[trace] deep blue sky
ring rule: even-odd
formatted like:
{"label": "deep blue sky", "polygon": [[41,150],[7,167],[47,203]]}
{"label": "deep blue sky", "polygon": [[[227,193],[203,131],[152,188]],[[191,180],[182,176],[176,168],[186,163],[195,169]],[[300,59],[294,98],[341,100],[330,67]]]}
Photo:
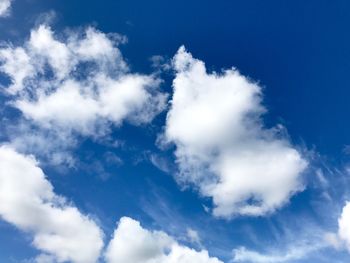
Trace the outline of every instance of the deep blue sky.
{"label": "deep blue sky", "polygon": [[[235,67],[243,74],[260,83],[264,88],[264,104],[268,110],[266,125],[271,126],[281,122],[286,128],[293,142],[319,154],[319,158],[312,165],[342,170],[348,161],[344,148],[349,144],[350,125],[348,124],[350,87],[350,1],[331,1],[322,0],[266,1],[257,0],[227,1],[176,1],[152,0],[148,1],[116,0],[95,1],[91,0],[14,0],[11,16],[0,21],[0,40],[21,44],[29,35],[30,30],[38,23],[38,16],[53,10],[56,15],[51,25],[55,31],[89,25],[93,25],[103,32],[115,32],[126,36],[129,41],[120,48],[133,71],[147,73],[152,72],[150,57],[160,55],[170,59],[182,44],[196,57],[206,62],[208,70],[219,71],[223,68]],[[178,237],[189,227],[198,230],[205,246],[213,256],[229,261],[233,247],[244,246],[260,251],[272,247],[287,247],[293,238],[303,234],[303,226],[316,225],[329,231],[336,231],[338,207],[334,208],[334,220],[315,204],[319,189],[311,183],[304,192],[294,196],[290,202],[275,214],[261,218],[240,217],[232,220],[215,219],[204,211],[203,204],[210,206],[210,200],[198,197],[197,193],[190,189],[181,190],[172,177],[153,166],[148,159],[152,152],[168,162],[171,167],[174,161],[171,149],[163,151],[155,146],[157,135],[164,122],[164,112],[154,120],[151,127],[135,127],[127,125],[120,130],[114,131],[112,136],[128,142],[128,147],[115,149],[86,139],[75,152],[82,164],[76,169],[57,167],[44,164],[43,168],[48,175],[57,192],[71,199],[83,211],[96,215],[105,229],[107,237],[111,234],[118,219],[126,215],[140,220],[145,226],[163,230]],[[30,238],[7,223],[0,221],[0,262],[20,262],[36,255],[37,251],[30,246]],[[328,254],[337,262],[346,262],[348,254],[329,249],[300,262],[322,262],[318,256]],[[107,163],[103,155],[110,150],[123,160],[123,164],[118,165]],[[164,90],[171,92],[172,72],[164,72],[162,76]],[[105,178],[100,178],[101,171],[98,166],[104,167]],[[338,195],[340,208],[344,198]]]}

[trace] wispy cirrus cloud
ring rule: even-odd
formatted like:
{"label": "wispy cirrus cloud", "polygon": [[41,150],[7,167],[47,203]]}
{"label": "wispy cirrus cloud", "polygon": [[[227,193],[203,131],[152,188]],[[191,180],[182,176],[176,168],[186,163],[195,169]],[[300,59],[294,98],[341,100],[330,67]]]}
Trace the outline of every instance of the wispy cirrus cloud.
{"label": "wispy cirrus cloud", "polygon": [[268,254],[264,254],[253,250],[250,250],[244,247],[241,247],[233,250],[233,254],[234,254],[232,262],[244,262],[249,263],[247,262],[256,263],[276,263],[291,262],[295,262],[298,260],[302,260],[307,258],[311,253],[316,252],[321,249],[327,247],[327,245],[324,241],[324,243],[304,244],[301,244],[297,246],[290,248],[283,252],[276,252]]}

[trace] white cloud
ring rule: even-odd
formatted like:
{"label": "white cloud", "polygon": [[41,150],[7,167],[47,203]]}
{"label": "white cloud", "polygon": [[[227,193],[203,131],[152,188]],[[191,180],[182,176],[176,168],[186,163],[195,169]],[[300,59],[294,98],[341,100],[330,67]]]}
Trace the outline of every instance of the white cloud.
{"label": "white cloud", "polygon": [[172,84],[174,91],[171,103],[171,108],[167,116],[164,138],[165,142],[174,142],[177,148],[175,153],[180,171],[176,179],[181,183],[192,184],[197,188],[203,196],[212,197],[215,207],[213,211],[214,215],[224,217],[230,217],[237,214],[246,215],[261,215],[273,211],[283,205],[294,193],[303,189],[301,174],[308,164],[300,154],[279,132],[281,127],[270,129],[264,128],[261,118],[262,114],[266,111],[261,104],[261,87],[247,79],[234,69],[227,70],[220,74],[214,72],[208,74],[203,62],[194,58],[182,46],[172,60],[177,74]]}
{"label": "white cloud", "polygon": [[71,150],[79,143],[79,135],[88,136],[99,140],[113,128],[117,128],[127,122],[137,126],[151,122],[154,117],[166,107],[167,95],[159,90],[160,80],[154,75],[144,75],[131,72],[118,47],[120,43],[126,40],[117,34],[105,34],[89,26],[85,31],[79,30],[66,31],[62,34],[55,34],[49,26],[41,25],[31,31],[30,38],[21,46],[15,47],[11,44],[0,48],[0,71],[9,77],[11,83],[3,88],[6,92],[10,102],[6,104],[19,109],[22,113],[22,117],[7,124],[2,132],[6,133],[8,139],[14,147],[22,152],[33,153],[40,159],[55,165],[63,164],[74,167],[75,159],[71,154]]}
{"label": "white cloud", "polygon": [[324,247],[324,244],[316,244],[312,245],[307,245],[297,246],[289,249],[283,254],[274,253],[272,254],[264,254],[251,250],[244,248],[246,247],[241,247],[233,251],[234,255],[233,258],[233,262],[241,262],[264,263],[276,263],[289,262],[306,258],[310,254]]}
{"label": "white cloud", "polygon": [[337,233],[329,232],[325,234],[325,239],[329,245],[338,250],[341,250],[346,249],[350,254],[350,202],[346,202],[345,206],[343,207],[342,212],[338,219],[338,229]]}
{"label": "white cloud", "polygon": [[[43,252],[35,258],[35,262],[58,262],[93,263],[97,261],[103,248],[103,232],[91,218],[83,214],[63,197],[55,194],[53,188],[33,156],[22,155],[9,146],[0,146],[0,218],[22,230],[33,235],[32,245]],[[181,245],[171,237],[162,231],[150,231],[142,228],[139,222],[127,217],[123,217],[120,222],[105,252],[105,260],[109,263],[119,262],[128,263],[176,263],[180,262],[187,263],[220,263],[221,261],[216,258],[209,256],[206,250],[197,251],[188,247]],[[191,229],[189,236],[195,242],[200,242],[198,234]]]}
{"label": "white cloud", "polygon": [[38,262],[46,262],[50,259],[55,259],[56,262],[93,263],[98,259],[101,250],[103,246],[103,236],[102,232],[95,222],[88,217],[84,215],[75,207],[67,202],[64,198],[55,194],[52,186],[34,158],[30,156],[25,156],[20,154],[8,146],[0,146],[0,217],[6,221],[22,230],[33,234],[33,245],[38,249],[44,252],[43,256],[38,257]]}
{"label": "white cloud", "polygon": [[198,245],[201,245],[201,239],[197,231],[191,228],[188,228],[187,231],[187,237],[190,242]]}
{"label": "white cloud", "polygon": [[0,17],[2,17],[7,16],[10,9],[12,0],[0,0]]}
{"label": "white cloud", "polygon": [[344,244],[349,252],[350,252],[350,202],[347,202],[342,211],[342,213],[338,221],[339,228],[338,233],[340,239]]}
{"label": "white cloud", "polygon": [[122,217],[112,239],[107,249],[105,257],[108,263],[116,263],[120,262],[127,263],[191,263],[220,263],[221,261],[216,258],[210,257],[206,250],[198,251],[192,249],[181,245],[172,238],[163,232],[159,231],[149,231],[141,227],[139,222],[127,217]]}
{"label": "white cloud", "polygon": [[30,58],[26,51],[22,47],[12,48],[9,47],[7,48],[0,49],[0,60],[3,64],[1,66],[1,71],[7,74],[11,78],[12,82],[11,86],[8,88],[8,92],[12,94],[16,93],[23,88],[23,83],[25,79],[29,76],[33,76],[35,71],[34,69],[34,65],[31,64]]}
{"label": "white cloud", "polygon": [[154,76],[131,73],[117,46],[123,39],[116,35],[108,35],[90,27],[83,32],[77,31],[67,31],[64,35],[57,36],[48,25],[41,25],[37,28],[32,30],[29,40],[21,47],[8,46],[0,49],[0,70],[10,78],[11,84],[4,88],[11,99],[11,105],[20,110],[27,119],[43,129],[61,131],[66,135],[70,133],[96,137],[103,135],[113,126],[120,126],[125,121],[138,125],[149,122],[165,107],[167,96],[159,91],[160,80]]}
{"label": "white cloud", "polygon": [[77,139],[68,132],[62,131],[57,131],[41,129],[34,127],[26,122],[20,122],[15,125],[11,125],[8,127],[9,141],[11,142],[11,146],[20,152],[35,153],[36,157],[40,157],[40,160],[51,165],[58,166],[62,166],[63,163],[65,167],[75,167],[77,163],[77,156],[73,155],[70,150],[77,144]]}
{"label": "white cloud", "polygon": [[242,246],[234,249],[233,252],[232,262],[271,263],[294,262],[304,261],[308,259],[309,261],[315,257],[321,257],[326,263],[329,255],[325,254],[326,249],[330,247],[329,241],[326,235],[328,235],[317,225],[309,224],[300,217],[298,221],[298,230],[288,224],[288,228],[284,229],[283,224],[279,224],[279,228],[283,229],[283,236],[277,235],[276,244],[269,242],[270,244],[263,243],[262,248],[263,252],[250,249]]}
{"label": "white cloud", "polygon": [[169,161],[165,158],[155,153],[149,153],[147,154],[150,161],[153,165],[161,171],[165,173],[171,173],[172,167]]}

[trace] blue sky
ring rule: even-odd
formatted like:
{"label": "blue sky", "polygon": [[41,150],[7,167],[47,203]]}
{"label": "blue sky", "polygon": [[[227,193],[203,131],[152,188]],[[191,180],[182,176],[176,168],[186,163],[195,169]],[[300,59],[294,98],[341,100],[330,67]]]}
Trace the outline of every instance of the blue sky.
{"label": "blue sky", "polygon": [[350,257],[349,139],[350,127],[346,122],[348,116],[350,39],[348,31],[350,20],[350,4],[345,1],[161,1],[0,0],[0,262],[146,263],[209,262],[348,262]]}

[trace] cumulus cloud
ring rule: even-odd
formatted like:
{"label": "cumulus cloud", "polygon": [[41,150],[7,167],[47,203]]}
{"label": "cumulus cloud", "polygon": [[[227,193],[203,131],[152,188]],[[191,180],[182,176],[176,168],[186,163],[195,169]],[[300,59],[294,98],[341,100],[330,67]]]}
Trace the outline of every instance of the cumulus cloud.
{"label": "cumulus cloud", "polygon": [[266,110],[261,104],[262,91],[260,86],[243,76],[235,69],[226,70],[222,73],[207,73],[204,62],[196,59],[181,46],[173,60],[173,64],[176,71],[176,76],[173,82],[173,96],[168,114],[163,138],[166,143],[173,143],[177,146],[175,153],[179,167],[177,180],[181,183],[194,185],[203,196],[212,197],[215,206],[213,211],[214,215],[222,217],[230,217],[238,214],[243,215],[261,215],[273,211],[283,205],[295,193],[303,189],[301,174],[307,166],[307,162],[302,156],[279,131],[283,128],[279,126],[269,129],[264,127],[261,117]]}
{"label": "cumulus cloud", "polygon": [[[0,146],[0,218],[22,230],[33,235],[32,245],[43,252],[35,260],[35,262],[58,262],[91,263],[97,262],[103,249],[103,233],[99,226],[89,217],[83,214],[63,197],[54,193],[53,187],[33,156],[22,155],[9,146]],[[130,263],[176,263],[180,262],[215,263],[222,262],[216,258],[209,256],[206,250],[197,251],[188,247],[181,245],[170,236],[161,231],[150,231],[142,228],[139,222],[127,217],[122,217],[105,252],[105,260],[109,263],[119,262]],[[191,233],[192,238],[199,239],[198,234]]]}
{"label": "cumulus cloud", "polygon": [[107,249],[105,257],[108,263],[115,263],[119,262],[128,263],[190,263],[194,262],[199,263],[220,263],[221,261],[216,258],[209,256],[207,250],[197,251],[181,245],[165,233],[160,231],[150,231],[143,228],[142,227],[139,222],[127,217],[122,217],[112,239]]}
{"label": "cumulus cloud", "polygon": [[329,232],[325,234],[325,240],[327,241],[328,245],[338,250],[347,250],[350,254],[350,203],[348,200],[344,206],[340,215],[338,219],[338,231],[336,232]]}
{"label": "cumulus cloud", "polygon": [[10,9],[12,0],[0,0],[0,17],[3,17],[8,15],[9,9]]}
{"label": "cumulus cloud", "polygon": [[343,242],[348,251],[350,252],[350,202],[347,202],[342,211],[342,213],[338,221],[339,230],[338,231],[338,235],[341,242]]}
{"label": "cumulus cloud", "polygon": [[10,44],[0,49],[0,71],[8,77],[11,83],[3,87],[7,94],[11,105],[21,111],[26,119],[41,129],[63,134],[63,136],[76,135],[90,136],[95,138],[106,134],[111,128],[120,126],[126,121],[135,125],[139,125],[150,122],[166,105],[167,96],[159,90],[160,80],[153,75],[144,75],[131,72],[117,45],[124,41],[123,37],[115,34],[105,34],[91,27],[84,30],[73,30],[60,34],[55,34],[49,26],[41,25],[31,31],[30,38],[21,46],[15,47]]}
{"label": "cumulus cloud", "polygon": [[76,207],[70,204],[61,196],[55,195],[53,187],[47,179],[43,171],[39,168],[36,160],[31,156],[22,155],[17,152],[8,146],[0,146],[0,217],[4,220],[22,230],[33,234],[33,245],[44,253],[36,260],[39,262],[58,262],[93,263],[99,258],[100,252],[103,246],[103,236],[102,232],[95,222],[87,216],[82,214]]}

